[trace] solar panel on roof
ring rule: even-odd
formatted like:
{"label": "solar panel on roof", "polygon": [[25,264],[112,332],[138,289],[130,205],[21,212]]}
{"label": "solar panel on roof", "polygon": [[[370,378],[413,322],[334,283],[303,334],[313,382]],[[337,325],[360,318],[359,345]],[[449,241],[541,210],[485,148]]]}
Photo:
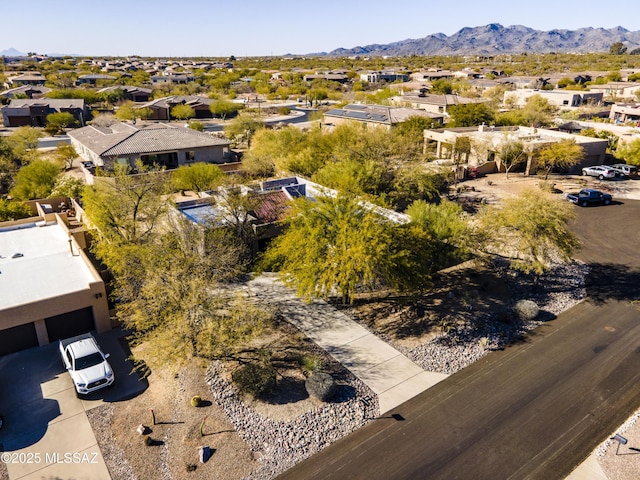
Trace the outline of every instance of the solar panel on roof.
{"label": "solar panel on roof", "polygon": [[365,105],[354,104],[350,104],[346,106],[345,109],[352,110],[366,110],[368,107]]}
{"label": "solar panel on roof", "polygon": [[333,109],[328,111],[324,114],[329,114],[338,116],[344,114],[344,110],[338,109]]}
{"label": "solar panel on roof", "polygon": [[365,120],[369,119],[369,115],[367,113],[363,112],[348,112],[347,111],[346,116],[350,118],[354,118],[358,119]]}

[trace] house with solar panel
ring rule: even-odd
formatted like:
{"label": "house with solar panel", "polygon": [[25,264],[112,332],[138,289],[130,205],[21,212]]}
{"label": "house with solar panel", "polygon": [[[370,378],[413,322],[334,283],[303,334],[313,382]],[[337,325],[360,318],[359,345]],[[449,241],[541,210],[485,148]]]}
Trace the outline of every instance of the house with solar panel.
{"label": "house with solar panel", "polygon": [[324,125],[331,127],[343,124],[352,123],[359,123],[364,125],[368,128],[377,128],[381,127],[390,129],[397,125],[406,121],[412,117],[420,117],[432,119],[436,125],[443,125],[444,115],[436,113],[402,107],[392,107],[379,105],[357,104],[349,104],[342,108],[334,109],[325,112],[324,117]]}
{"label": "house with solar panel", "polygon": [[[252,198],[245,204],[250,206],[249,211],[237,211],[237,204],[230,208],[227,202],[229,195],[229,187],[221,187],[216,190],[200,193],[197,199],[177,202],[175,214],[182,215],[195,224],[220,227],[241,224],[252,231],[253,242],[252,249],[257,251],[263,248],[270,239],[280,234],[284,228],[283,221],[294,199],[305,198],[313,202],[319,197],[334,197],[338,195],[337,191],[300,177],[286,177],[264,181],[253,187],[242,185],[232,187],[238,193]],[[410,219],[408,215],[381,207],[366,201],[362,201],[361,206],[399,224],[409,223]]]}
{"label": "house with solar panel", "polygon": [[139,160],[146,165],[157,165],[170,169],[195,163],[209,163],[222,164],[229,163],[233,157],[228,140],[180,126],[172,126],[163,124],[135,125],[119,122],[107,127],[89,126],[69,132],[72,145],[87,164],[99,167],[105,170],[111,170],[118,164],[134,167]]}

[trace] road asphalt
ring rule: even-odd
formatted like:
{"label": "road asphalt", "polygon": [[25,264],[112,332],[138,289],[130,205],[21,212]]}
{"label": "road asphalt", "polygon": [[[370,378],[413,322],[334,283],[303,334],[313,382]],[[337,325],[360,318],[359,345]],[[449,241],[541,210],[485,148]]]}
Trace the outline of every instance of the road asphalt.
{"label": "road asphalt", "polygon": [[587,299],[503,350],[495,352],[392,410],[401,421],[387,415],[346,437],[285,473],[281,478],[453,479],[563,479],[640,406],[640,390],[636,387],[640,379],[640,311],[636,303],[640,272],[640,259],[636,252],[640,234],[640,201],[623,200],[609,207],[577,208],[578,218],[573,228],[584,243],[577,257],[590,265],[591,271],[587,280]]}

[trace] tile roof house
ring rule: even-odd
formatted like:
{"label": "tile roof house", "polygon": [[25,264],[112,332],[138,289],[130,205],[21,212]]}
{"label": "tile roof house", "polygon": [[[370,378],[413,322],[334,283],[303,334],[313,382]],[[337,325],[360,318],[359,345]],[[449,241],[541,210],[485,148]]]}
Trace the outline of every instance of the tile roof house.
{"label": "tile roof house", "polygon": [[170,169],[183,165],[200,162],[222,164],[230,160],[229,140],[183,127],[176,127],[163,124],[155,124],[142,126],[123,123],[117,123],[107,127],[88,126],[69,132],[71,143],[82,158],[108,170],[113,169],[115,164],[127,164],[133,167],[138,160],[148,165],[158,164]]}
{"label": "tile roof house", "polygon": [[9,104],[0,108],[4,124],[7,127],[31,126],[36,127],[44,127],[47,123],[46,116],[52,113],[63,112],[70,112],[74,117],[79,125],[84,125],[89,113],[87,108],[83,99],[51,99],[43,98],[41,99],[12,99]]}
{"label": "tile roof house", "polygon": [[325,124],[330,125],[337,125],[349,122],[358,122],[366,124],[369,127],[383,127],[390,128],[411,118],[416,116],[429,118],[442,125],[444,115],[411,108],[395,107],[391,107],[379,105],[349,104],[342,108],[338,109],[332,109],[324,113],[325,120]]}

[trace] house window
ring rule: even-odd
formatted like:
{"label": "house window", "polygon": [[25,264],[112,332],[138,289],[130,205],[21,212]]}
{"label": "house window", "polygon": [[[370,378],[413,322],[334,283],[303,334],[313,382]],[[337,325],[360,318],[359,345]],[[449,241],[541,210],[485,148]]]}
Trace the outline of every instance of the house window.
{"label": "house window", "polygon": [[563,103],[563,105],[568,105],[569,103],[569,101],[568,100],[564,100]]}
{"label": "house window", "polygon": [[195,151],[187,151],[186,154],[186,162],[191,162],[195,161]]}

